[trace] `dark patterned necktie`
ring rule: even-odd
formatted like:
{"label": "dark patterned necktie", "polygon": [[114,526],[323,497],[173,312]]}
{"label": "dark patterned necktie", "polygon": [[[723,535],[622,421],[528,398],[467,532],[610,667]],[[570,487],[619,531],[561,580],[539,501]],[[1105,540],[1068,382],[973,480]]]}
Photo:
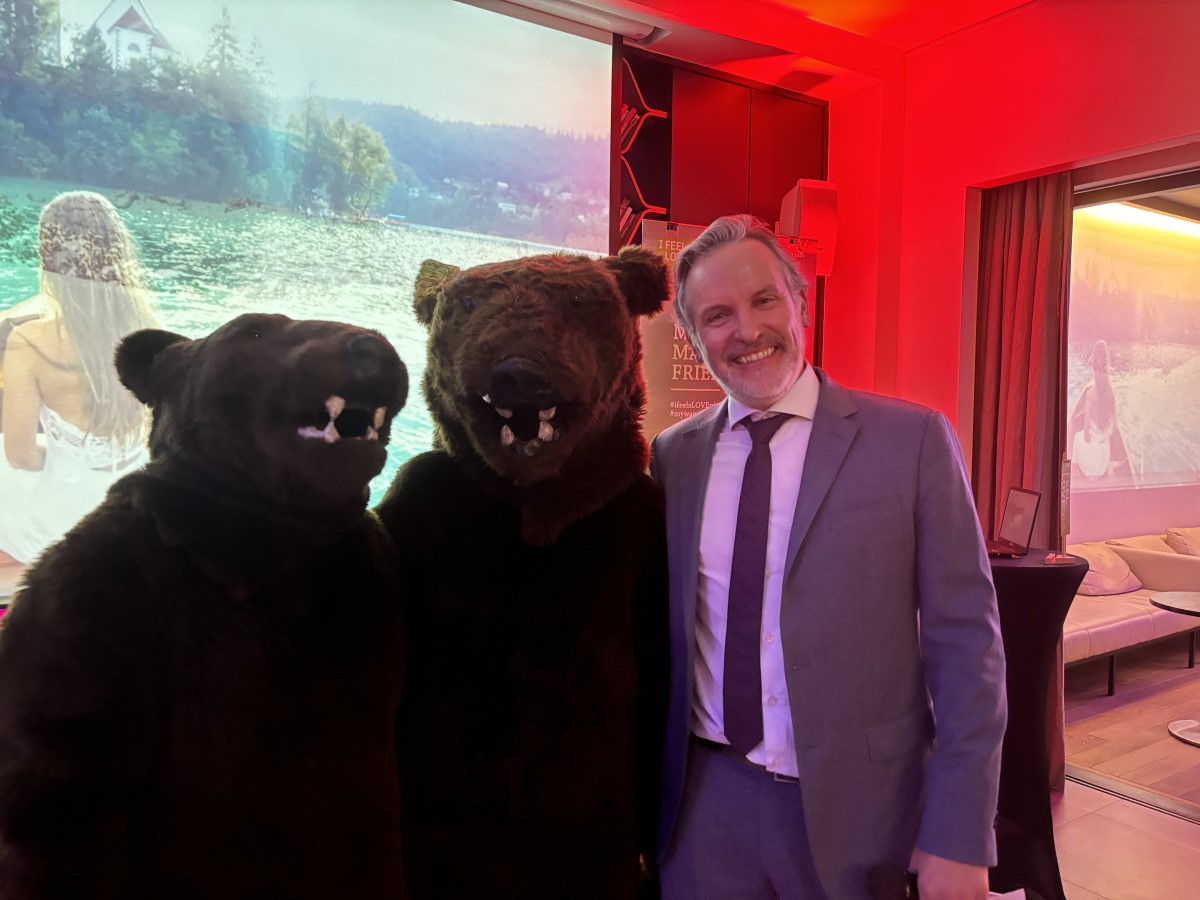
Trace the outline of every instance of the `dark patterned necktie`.
{"label": "dark patterned necktie", "polygon": [[769,444],[776,431],[790,417],[782,414],[754,421],[742,419],[754,442],[745,467],[739,503],[730,579],[724,663],[723,692],[725,735],[734,749],[741,754],[749,753],[763,738],[761,662],[761,624],[767,553],[767,543],[771,488],[771,456]]}

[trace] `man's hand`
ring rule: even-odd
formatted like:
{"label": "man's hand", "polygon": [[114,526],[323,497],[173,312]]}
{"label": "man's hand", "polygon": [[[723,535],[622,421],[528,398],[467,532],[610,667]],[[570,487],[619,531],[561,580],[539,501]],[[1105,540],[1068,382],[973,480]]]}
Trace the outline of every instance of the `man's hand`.
{"label": "man's hand", "polygon": [[965,864],[929,854],[919,849],[914,849],[909,866],[918,874],[918,888],[920,900],[986,900],[989,894],[987,867]]}

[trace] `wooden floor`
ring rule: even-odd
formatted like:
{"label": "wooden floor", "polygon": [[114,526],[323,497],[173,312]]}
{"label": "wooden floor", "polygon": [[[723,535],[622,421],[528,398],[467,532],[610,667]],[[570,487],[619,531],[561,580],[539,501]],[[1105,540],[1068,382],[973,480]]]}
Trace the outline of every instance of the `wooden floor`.
{"label": "wooden floor", "polygon": [[1186,744],[1169,735],[1166,724],[1177,719],[1200,719],[1200,664],[1194,669],[1186,668],[1186,638],[1181,636],[1117,656],[1117,683],[1115,697],[1106,696],[1107,663],[1101,659],[1067,668],[1065,676],[1066,765],[1140,790],[1149,791],[1175,803],[1187,804],[1200,810],[1200,748]]}

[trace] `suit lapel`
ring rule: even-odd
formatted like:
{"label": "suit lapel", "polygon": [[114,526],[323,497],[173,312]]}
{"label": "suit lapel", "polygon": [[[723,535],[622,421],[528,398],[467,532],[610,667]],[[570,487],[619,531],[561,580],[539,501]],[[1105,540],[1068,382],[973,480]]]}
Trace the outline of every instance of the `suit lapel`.
{"label": "suit lapel", "polygon": [[698,586],[699,550],[702,512],[716,441],[726,420],[728,400],[696,417],[696,426],[678,436],[678,458],[682,464],[675,467],[679,481],[673,495],[678,504],[673,526],[676,545],[682,549],[682,572],[686,573],[682,586],[685,634],[693,634]]}
{"label": "suit lapel", "polygon": [[857,409],[848,392],[817,368],[820,390],[795,511],[784,570],[785,577],[791,572],[799,551],[826,496],[845,459],[859,426],[853,416]]}

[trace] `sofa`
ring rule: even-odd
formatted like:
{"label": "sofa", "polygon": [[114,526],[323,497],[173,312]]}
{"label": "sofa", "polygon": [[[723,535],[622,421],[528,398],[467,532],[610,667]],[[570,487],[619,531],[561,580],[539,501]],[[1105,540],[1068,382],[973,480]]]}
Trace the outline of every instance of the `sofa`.
{"label": "sofa", "polygon": [[1170,591],[1200,591],[1200,527],[1167,529],[1163,535],[1147,535],[1068,545],[1066,551],[1087,560],[1090,568],[1076,594],[1065,621],[1063,633],[1063,658],[1066,665],[1102,657],[1108,657],[1108,695],[1115,693],[1117,652],[1179,635],[1187,634],[1188,668],[1194,667],[1196,638],[1200,618],[1162,610],[1149,603],[1151,593]]}

